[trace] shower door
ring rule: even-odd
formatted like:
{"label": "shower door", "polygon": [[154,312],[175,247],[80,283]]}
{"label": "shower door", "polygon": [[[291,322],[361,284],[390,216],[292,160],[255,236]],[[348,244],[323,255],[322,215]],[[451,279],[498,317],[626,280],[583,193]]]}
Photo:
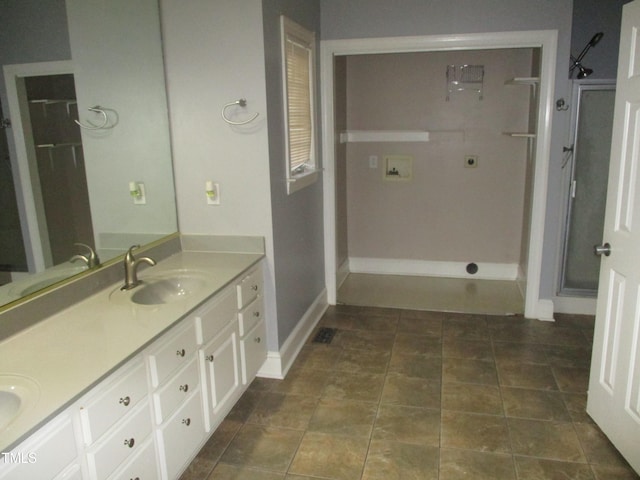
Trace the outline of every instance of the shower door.
{"label": "shower door", "polygon": [[573,102],[574,107],[573,150],[570,159],[565,165],[571,172],[565,232],[563,263],[559,294],[570,296],[593,297],[597,296],[600,260],[593,252],[594,245],[600,244],[602,240],[608,175],[615,94],[615,83],[601,81],[597,83],[591,82],[574,82]]}

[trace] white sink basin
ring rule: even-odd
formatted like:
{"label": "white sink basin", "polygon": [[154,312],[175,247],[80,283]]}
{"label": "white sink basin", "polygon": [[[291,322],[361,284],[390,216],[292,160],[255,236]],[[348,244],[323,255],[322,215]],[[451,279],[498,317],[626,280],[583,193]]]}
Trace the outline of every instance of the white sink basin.
{"label": "white sink basin", "polygon": [[118,289],[112,292],[110,296],[111,300],[120,303],[130,302],[140,305],[158,305],[171,303],[183,300],[192,295],[200,291],[206,284],[206,275],[199,273],[179,271],[174,273],[168,272],[160,276],[151,276],[144,279],[140,285],[128,291],[122,291]]}
{"label": "white sink basin", "polygon": [[26,410],[37,403],[40,395],[40,390],[37,383],[32,379],[20,375],[4,374],[0,374],[0,431],[8,426]]}

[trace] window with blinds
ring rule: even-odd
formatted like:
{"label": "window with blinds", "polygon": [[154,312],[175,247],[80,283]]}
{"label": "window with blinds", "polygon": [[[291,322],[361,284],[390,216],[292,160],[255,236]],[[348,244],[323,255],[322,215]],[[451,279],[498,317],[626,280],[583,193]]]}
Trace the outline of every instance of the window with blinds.
{"label": "window with blinds", "polygon": [[282,35],[283,75],[285,118],[285,125],[286,163],[288,193],[292,193],[314,182],[317,176],[315,153],[316,149],[314,122],[314,73],[315,51],[315,35],[282,15],[281,19]]}

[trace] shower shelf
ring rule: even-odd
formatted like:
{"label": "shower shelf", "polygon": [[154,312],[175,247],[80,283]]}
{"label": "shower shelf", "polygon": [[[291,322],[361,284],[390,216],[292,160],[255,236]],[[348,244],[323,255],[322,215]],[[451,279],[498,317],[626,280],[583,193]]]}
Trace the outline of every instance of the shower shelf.
{"label": "shower shelf", "polygon": [[541,78],[537,77],[515,77],[505,81],[505,85],[531,85],[535,86],[539,84]]}
{"label": "shower shelf", "polygon": [[77,104],[77,100],[75,99],[33,99],[28,101],[31,103],[36,104],[50,105],[64,103],[68,105],[73,104]]}
{"label": "shower shelf", "polygon": [[536,134],[535,133],[517,132],[503,132],[503,134],[509,136],[513,137],[528,138],[536,138]]}
{"label": "shower shelf", "polygon": [[340,133],[340,143],[367,142],[428,142],[430,135],[428,131],[421,131],[405,130],[401,131],[385,130],[362,130],[358,131],[348,131]]}

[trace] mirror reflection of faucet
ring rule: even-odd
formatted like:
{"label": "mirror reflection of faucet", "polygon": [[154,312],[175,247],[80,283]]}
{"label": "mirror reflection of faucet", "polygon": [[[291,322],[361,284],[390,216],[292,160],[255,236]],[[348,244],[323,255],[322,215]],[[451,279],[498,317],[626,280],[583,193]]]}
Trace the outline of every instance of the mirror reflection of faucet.
{"label": "mirror reflection of faucet", "polygon": [[137,279],[137,268],[140,263],[146,263],[151,266],[156,266],[156,261],[149,257],[145,257],[135,258],[133,254],[133,250],[140,248],[140,245],[132,245],[129,249],[124,259],[125,283],[121,288],[121,290],[129,290],[134,288],[142,282]]}
{"label": "mirror reflection of faucet", "polygon": [[84,262],[88,268],[92,268],[96,267],[100,265],[100,261],[98,256],[94,249],[90,246],[86,244],[82,243],[74,243],[75,246],[82,247],[89,251],[84,255],[78,254],[71,257],[70,262],[72,263],[79,260]]}

